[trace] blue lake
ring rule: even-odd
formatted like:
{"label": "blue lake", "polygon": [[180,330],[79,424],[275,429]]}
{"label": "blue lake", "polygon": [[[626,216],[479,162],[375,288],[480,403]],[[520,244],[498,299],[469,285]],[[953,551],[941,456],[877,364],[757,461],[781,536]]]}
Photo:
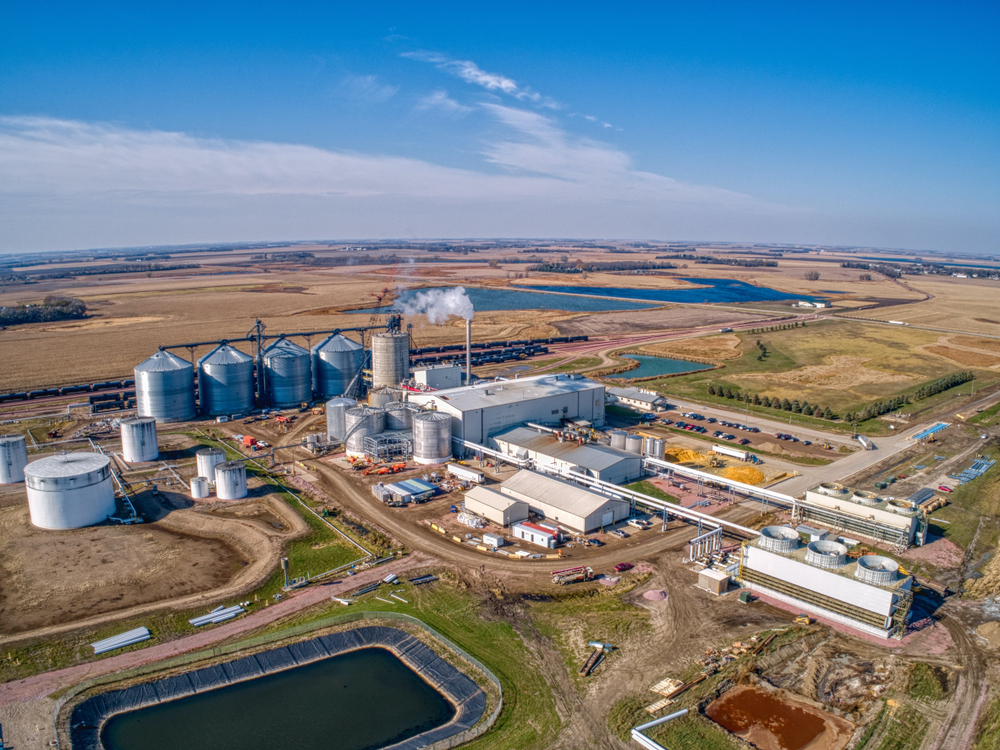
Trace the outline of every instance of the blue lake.
{"label": "blue lake", "polygon": [[664,303],[670,302],[693,303],[738,303],[789,300],[802,300],[815,301],[815,297],[794,294],[765,287],[759,287],[741,281],[730,279],[685,278],[684,281],[701,285],[706,288],[682,289],[659,289],[616,287],[572,287],[540,286],[535,288],[546,291],[557,291],[600,296]]}
{"label": "blue lake", "polygon": [[[656,306],[639,302],[595,299],[578,295],[557,295],[515,290],[466,287],[466,292],[473,304],[475,310],[480,312],[493,311],[541,309],[577,312],[593,312],[646,309]],[[400,310],[400,305],[412,299],[418,293],[427,289],[402,291],[393,306],[349,311],[355,313],[390,312]],[[567,287],[559,287],[554,291],[567,291]]]}
{"label": "blue lake", "polygon": [[683,360],[662,357],[642,355],[626,355],[623,359],[633,360],[640,363],[638,368],[624,373],[606,376],[610,378],[620,379],[627,378],[641,378],[698,371],[710,369],[709,365]]}

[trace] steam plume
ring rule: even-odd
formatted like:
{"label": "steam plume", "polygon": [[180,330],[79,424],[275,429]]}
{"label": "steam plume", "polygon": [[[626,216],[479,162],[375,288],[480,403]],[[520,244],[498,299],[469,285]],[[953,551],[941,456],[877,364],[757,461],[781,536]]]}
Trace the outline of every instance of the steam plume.
{"label": "steam plume", "polygon": [[471,320],[474,315],[474,307],[463,286],[445,289],[432,289],[416,293],[411,299],[397,303],[400,311],[406,315],[426,314],[428,321],[435,325],[443,323],[453,314],[466,320]]}

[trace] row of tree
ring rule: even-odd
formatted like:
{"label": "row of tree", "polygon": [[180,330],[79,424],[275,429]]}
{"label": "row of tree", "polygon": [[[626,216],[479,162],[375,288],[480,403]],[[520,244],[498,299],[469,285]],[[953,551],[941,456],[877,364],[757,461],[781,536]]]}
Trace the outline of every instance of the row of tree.
{"label": "row of tree", "polygon": [[774,260],[770,260],[747,258],[700,258],[694,261],[697,264],[706,264],[723,265],[743,267],[778,267],[778,262]]}
{"label": "row of tree", "polygon": [[82,318],[86,316],[86,306],[84,302],[76,298],[51,296],[46,297],[42,304],[32,305],[22,305],[0,308],[0,326],[10,326],[30,323],[45,322]]}
{"label": "row of tree", "polygon": [[830,420],[837,419],[830,408],[817,405],[812,405],[807,401],[801,402],[797,400],[781,399],[738,389],[734,389],[729,386],[716,386],[709,383],[708,394],[736,400],[752,405],[783,410],[788,412],[819,417]]}
{"label": "row of tree", "polygon": [[[752,334],[756,334],[779,331],[788,330],[800,327],[805,327],[806,323],[803,321],[795,321],[790,323],[775,326],[758,328],[751,329],[749,332]],[[758,340],[758,346],[760,343]]]}
{"label": "row of tree", "polygon": [[528,271],[571,274],[588,272],[609,271],[655,270],[677,268],[673,264],[644,261],[593,262],[588,263],[579,261],[570,263],[557,262],[548,262],[530,267]]}
{"label": "row of tree", "polygon": [[932,396],[954,387],[974,380],[976,375],[971,371],[962,371],[945,377],[921,387],[914,393],[914,399],[919,400]]}

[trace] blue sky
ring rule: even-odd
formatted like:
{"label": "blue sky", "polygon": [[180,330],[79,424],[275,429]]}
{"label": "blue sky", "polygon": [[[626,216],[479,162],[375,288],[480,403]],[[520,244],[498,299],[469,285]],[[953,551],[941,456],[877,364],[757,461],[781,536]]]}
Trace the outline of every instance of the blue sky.
{"label": "blue sky", "polygon": [[61,3],[7,4],[0,32],[0,252],[106,246],[262,239],[468,237],[587,237],[797,242],[994,253],[1000,248],[1000,55],[996,53],[1000,8],[996,3],[635,3],[616,10],[606,3],[328,3],[278,5]]}

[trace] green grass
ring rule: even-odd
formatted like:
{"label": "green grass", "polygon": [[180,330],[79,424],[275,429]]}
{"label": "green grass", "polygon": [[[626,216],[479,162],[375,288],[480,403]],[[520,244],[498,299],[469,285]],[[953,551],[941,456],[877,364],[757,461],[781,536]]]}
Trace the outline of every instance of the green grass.
{"label": "green grass", "polygon": [[625,486],[628,489],[642,493],[663,501],[674,504],[678,503],[677,499],[654,485],[647,481],[640,481]]}
{"label": "green grass", "polygon": [[912,697],[939,700],[945,696],[945,687],[942,683],[942,675],[929,665],[918,661],[912,666],[907,685],[907,693]]}
{"label": "green grass", "polygon": [[553,372],[577,371],[592,368],[601,364],[601,358],[597,357],[582,357],[566,363],[554,368]]}
{"label": "green grass", "polygon": [[1000,750],[1000,698],[995,698],[988,703],[980,718],[977,733],[973,750]]}
{"label": "green grass", "polygon": [[643,710],[645,706],[653,702],[650,698],[640,695],[630,695],[621,698],[613,705],[607,717],[607,726],[613,735],[624,741],[629,741],[631,729],[647,720],[651,720],[650,715]]}
{"label": "green grass", "polygon": [[1000,403],[998,403],[968,419],[968,423],[986,426],[990,426],[1000,424],[1000,419],[997,418],[1000,413]]}
{"label": "green grass", "polygon": [[[936,511],[929,517],[930,523],[929,531],[931,535],[944,537],[964,550],[971,543],[979,523],[978,515],[959,507],[949,505]],[[948,523],[935,523],[940,520],[944,520]]]}
{"label": "green grass", "polygon": [[671,749],[694,748],[701,750],[731,750],[744,746],[733,739],[729,734],[710,719],[698,713],[689,712],[688,714],[647,730],[645,734],[663,746]]}
{"label": "green grass", "polygon": [[926,734],[929,722],[922,714],[918,708],[907,706],[900,706],[886,716],[886,727],[880,743],[873,750],[917,750],[922,744]]}

